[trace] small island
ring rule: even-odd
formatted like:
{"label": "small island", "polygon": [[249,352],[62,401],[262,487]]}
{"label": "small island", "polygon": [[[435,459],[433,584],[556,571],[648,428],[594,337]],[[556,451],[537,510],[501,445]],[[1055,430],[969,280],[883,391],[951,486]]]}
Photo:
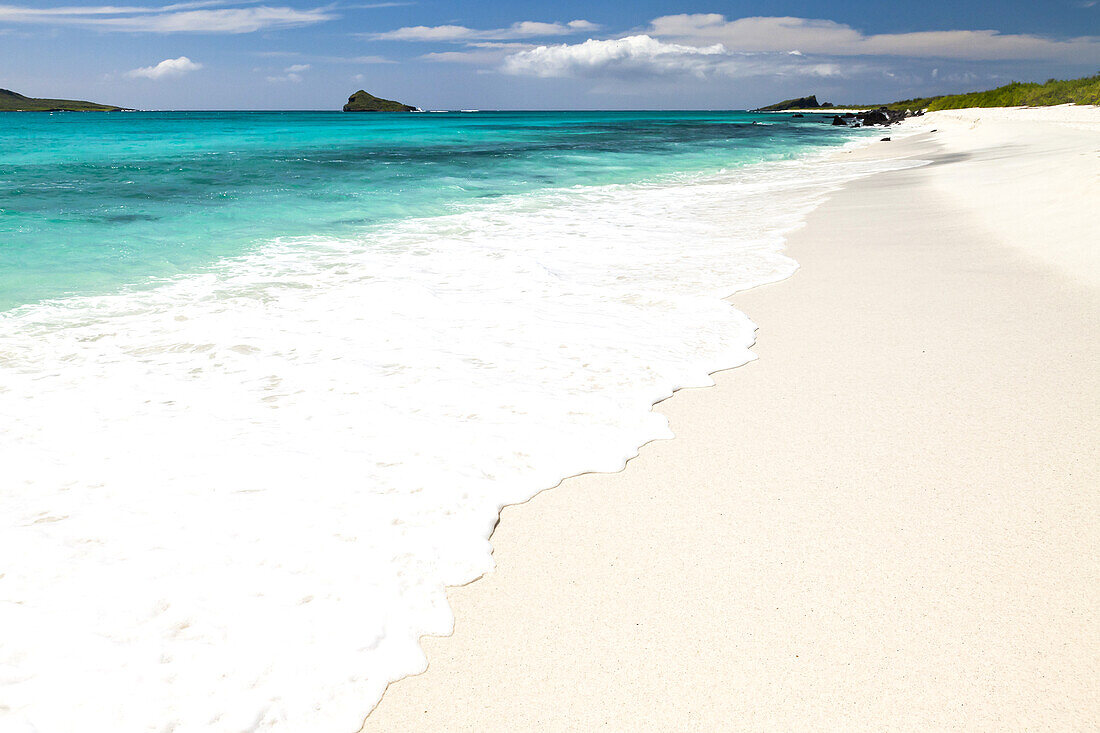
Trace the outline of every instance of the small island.
{"label": "small island", "polygon": [[755,111],[784,111],[794,109],[806,109],[831,108],[833,105],[829,103],[819,103],[815,95],[810,96],[790,99],[760,108]]}
{"label": "small island", "polygon": [[6,89],[0,89],[0,111],[78,111],[82,112],[93,111],[130,111],[120,107],[84,101],[40,98],[31,98]]}
{"label": "small island", "polygon": [[348,102],[343,108],[343,112],[412,112],[419,111],[416,107],[399,102],[376,97],[363,90],[359,90],[349,97]]}

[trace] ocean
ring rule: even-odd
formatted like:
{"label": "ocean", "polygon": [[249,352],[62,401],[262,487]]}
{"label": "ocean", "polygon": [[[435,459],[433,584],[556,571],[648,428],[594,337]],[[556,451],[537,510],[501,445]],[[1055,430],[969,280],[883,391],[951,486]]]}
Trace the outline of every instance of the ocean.
{"label": "ocean", "polygon": [[449,633],[453,620],[443,588],[473,580],[493,568],[489,538],[501,509],[581,472],[619,470],[647,441],[671,436],[666,420],[650,407],[679,388],[710,385],[710,373],[750,361],[755,325],[721,298],[743,289],[789,277],[797,265],[782,252],[784,237],[837,185],[898,163],[847,161],[827,153],[875,134],[787,116],[724,112],[497,112],[389,115],[312,112],[12,113],[0,118],[0,726],[4,731],[355,731],[390,681],[424,669],[420,635]]}

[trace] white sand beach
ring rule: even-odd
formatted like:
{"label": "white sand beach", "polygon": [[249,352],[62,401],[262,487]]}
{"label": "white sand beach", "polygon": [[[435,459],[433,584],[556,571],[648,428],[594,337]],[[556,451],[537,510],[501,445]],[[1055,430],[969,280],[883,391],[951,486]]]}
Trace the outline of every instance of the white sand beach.
{"label": "white sand beach", "polygon": [[457,619],[452,637],[424,639],[428,672],[392,684],[363,730],[1083,730],[1100,728],[1100,527],[1100,368],[1100,107],[936,112],[882,133],[893,138],[847,155],[916,157],[933,163],[860,180],[836,192],[788,242],[802,269],[789,280],[739,294],[731,301],[759,325],[756,362],[716,375],[717,387],[682,391],[655,408],[669,417],[676,439],[649,444],[621,473],[579,476],[503,512],[493,539],[497,570],[449,594]]}

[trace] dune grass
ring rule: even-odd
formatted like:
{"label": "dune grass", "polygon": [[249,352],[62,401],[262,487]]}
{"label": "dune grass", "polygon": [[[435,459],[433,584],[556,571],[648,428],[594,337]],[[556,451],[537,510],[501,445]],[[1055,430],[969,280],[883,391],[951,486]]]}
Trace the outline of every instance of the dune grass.
{"label": "dune grass", "polygon": [[1044,83],[1024,83],[1016,82],[991,90],[962,94],[904,100],[886,106],[895,109],[928,109],[928,111],[982,107],[1047,106],[1066,104],[1100,105],[1100,74],[1095,76],[1071,80],[1051,79]]}
{"label": "dune grass", "polygon": [[[1043,83],[1024,83],[1016,82],[991,90],[961,94],[935,96],[902,100],[884,105],[837,105],[838,108],[865,109],[876,109],[882,106],[896,110],[938,110],[983,107],[1046,106],[1066,104],[1100,105],[1100,74],[1089,77],[1069,80],[1050,79]],[[788,100],[761,110],[789,109],[788,103],[801,100]],[[812,96],[803,100],[817,100]]]}

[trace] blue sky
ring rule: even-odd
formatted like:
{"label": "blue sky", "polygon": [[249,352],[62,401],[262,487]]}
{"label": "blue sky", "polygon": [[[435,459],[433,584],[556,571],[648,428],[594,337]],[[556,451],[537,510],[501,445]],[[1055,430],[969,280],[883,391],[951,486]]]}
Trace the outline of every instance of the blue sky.
{"label": "blue sky", "polygon": [[880,102],[918,95],[989,88],[1010,81],[1079,76],[1100,72],[1100,0],[759,0],[511,1],[441,0],[390,2],[383,0],[161,0],[100,0],[0,0],[0,86],[34,96],[76,97],[141,108],[196,109],[334,109],[356,88],[428,108],[560,109],[744,108],[811,92],[830,102]]}

